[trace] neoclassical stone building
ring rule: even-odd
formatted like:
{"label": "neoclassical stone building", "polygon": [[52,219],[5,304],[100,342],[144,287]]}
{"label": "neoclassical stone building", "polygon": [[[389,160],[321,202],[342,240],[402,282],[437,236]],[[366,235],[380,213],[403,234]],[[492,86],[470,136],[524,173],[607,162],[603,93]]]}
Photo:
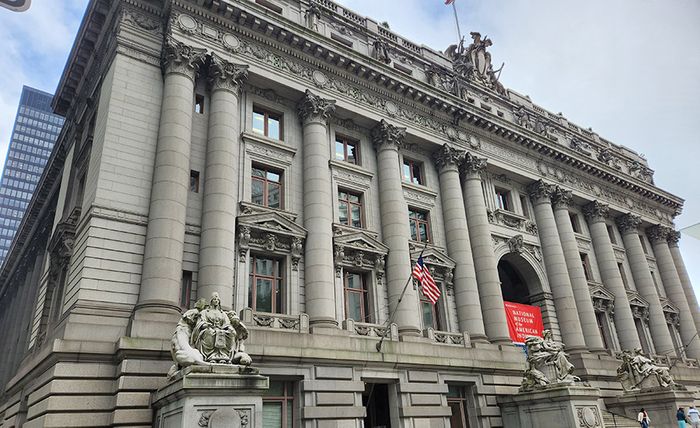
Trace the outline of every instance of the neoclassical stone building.
{"label": "neoclassical stone building", "polygon": [[[579,377],[601,390],[600,406],[623,392],[616,378],[619,351],[640,347],[694,392],[700,384],[700,311],[680,254],[673,222],[684,200],[656,187],[645,158],[534,104],[530,99],[502,86],[490,64],[490,41],[473,32],[473,43],[442,52],[414,44],[373,21],[328,0],[91,0],[56,93],[54,109],[67,120],[0,274],[0,342],[1,426],[152,426],[151,392],[163,385],[170,363],[170,337],[182,311],[218,291],[223,307],[238,310],[251,331],[247,349],[272,386],[263,400],[267,424],[282,427],[503,427],[499,400],[517,392],[525,365],[522,350],[511,344],[503,301],[540,306],[545,326],[566,346]],[[421,250],[443,294],[435,307],[424,301],[415,286],[398,299]],[[375,345],[385,335],[380,353]]]}

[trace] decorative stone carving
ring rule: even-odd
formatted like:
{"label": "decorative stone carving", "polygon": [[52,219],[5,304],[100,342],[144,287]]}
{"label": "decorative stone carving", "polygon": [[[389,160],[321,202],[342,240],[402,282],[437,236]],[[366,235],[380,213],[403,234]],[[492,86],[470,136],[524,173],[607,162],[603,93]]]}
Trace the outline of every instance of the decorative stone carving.
{"label": "decorative stone carving", "polygon": [[311,2],[310,5],[305,14],[306,23],[306,27],[314,31],[319,31],[318,24],[321,18],[321,8],[315,3]]}
{"label": "decorative stone carving", "polygon": [[424,245],[411,242],[409,248],[411,255],[411,260],[414,265],[422,252],[423,259],[431,274],[437,282],[443,282],[448,289],[452,286],[453,272],[457,263],[447,255],[444,249],[430,245],[424,248]]}
{"label": "decorative stone carving", "polygon": [[406,128],[403,128],[392,125],[382,119],[371,131],[371,138],[376,150],[388,147],[395,149],[397,149],[403,145],[406,132]]}
{"label": "decorative stone carving", "polygon": [[653,243],[661,242],[666,241],[670,233],[672,233],[674,229],[661,225],[656,225],[651,227],[646,230],[649,240]]}
{"label": "decorative stone carving", "polygon": [[554,208],[567,208],[573,205],[573,193],[558,186],[555,186],[551,194],[551,198]]}
{"label": "decorative stone carving", "polygon": [[382,40],[378,39],[373,42],[372,57],[377,60],[387,64],[391,63],[390,48],[388,44]]}
{"label": "decorative stone carving", "polygon": [[552,139],[557,139],[553,135],[555,128],[551,124],[550,120],[537,116],[535,122],[534,127],[534,131],[539,134],[547,138]]}
{"label": "decorative stone carving", "polygon": [[466,152],[463,159],[460,169],[462,173],[469,176],[470,175],[479,174],[486,169],[487,163],[487,158],[480,158],[474,155],[469,152]]}
{"label": "decorative stone carving", "polygon": [[598,151],[597,159],[607,165],[616,169],[621,169],[620,161],[617,157],[613,155],[612,150],[605,148]]}
{"label": "decorative stone carving", "polygon": [[678,247],[680,238],[681,238],[681,232],[679,231],[672,230],[668,232],[667,240],[669,247]]}
{"label": "decorative stone carving", "polygon": [[605,221],[609,214],[609,206],[600,202],[596,200],[584,206],[583,209],[584,215],[589,222]]}
{"label": "decorative stone carving", "polygon": [[508,246],[511,253],[515,253],[520,254],[523,250],[524,241],[522,235],[515,235],[507,241]]}
{"label": "decorative stone carving", "polygon": [[641,163],[635,160],[631,160],[627,162],[628,172],[632,177],[637,178],[643,181],[653,184],[653,171],[645,166]]}
{"label": "decorative stone carving", "polygon": [[564,385],[572,385],[576,382],[581,381],[579,377],[573,375],[574,366],[568,361],[568,357],[564,350],[564,346],[554,341],[550,330],[544,330],[544,339],[536,336],[531,336],[526,339],[528,368],[526,370],[521,384],[520,391],[523,392],[555,386]]}
{"label": "decorative stone carving", "polygon": [[160,32],[161,28],[161,23],[157,20],[138,12],[134,10],[124,8],[123,13],[123,20],[132,24],[140,28],[149,32]]}
{"label": "decorative stone carving", "polygon": [[472,42],[466,49],[462,40],[458,45],[451,45],[446,51],[447,56],[451,58],[453,62],[453,68],[456,74],[463,79],[476,81],[502,95],[506,95],[506,88],[498,81],[503,65],[497,70],[494,70],[491,60],[491,56],[487,49],[492,45],[492,41],[487,37],[482,39],[480,32],[471,32]]}
{"label": "decorative stone carving", "polygon": [[461,162],[465,155],[465,152],[452,147],[448,144],[444,144],[439,150],[439,151],[433,154],[433,158],[438,169],[440,171],[448,167],[453,168],[457,168]]}
{"label": "decorative stone carving", "polygon": [[342,268],[352,268],[370,271],[374,271],[380,284],[384,274],[385,263],[385,259],[388,254],[389,249],[372,234],[366,231],[335,224],[334,227],[334,260],[337,277],[341,277]]}
{"label": "decorative stone carving", "polygon": [[78,208],[73,211],[69,217],[59,223],[56,227],[48,246],[49,258],[49,283],[48,287],[55,287],[60,279],[61,273],[68,268],[73,251],[75,236],[75,232],[79,218],[82,211]]}
{"label": "decorative stone carving", "polygon": [[638,227],[642,222],[641,217],[629,213],[617,217],[616,222],[619,229],[622,234],[629,233],[637,233]]}
{"label": "decorative stone carving", "polygon": [[196,303],[195,308],[185,312],[178,323],[171,339],[171,354],[175,363],[169,371],[169,377],[182,368],[193,365],[205,365],[220,364],[231,365],[236,364],[247,366],[251,364],[252,360],[245,352],[244,342],[248,335],[248,330],[240,320],[235,311],[222,311],[218,293],[213,293],[208,305],[204,299],[199,299]]}
{"label": "decorative stone carving", "polygon": [[669,368],[657,365],[649,358],[643,354],[641,348],[635,348],[634,354],[627,350],[622,351],[621,355],[622,361],[621,365],[617,368],[617,376],[625,392],[634,392],[654,389],[677,390],[685,390],[684,386],[675,383],[669,372]]}
{"label": "decorative stone carving", "polygon": [[527,186],[527,191],[530,198],[534,203],[545,201],[549,201],[554,189],[554,185],[549,184],[540,179],[537,181],[532,183]]}
{"label": "decorative stone carving", "polygon": [[513,111],[514,119],[515,123],[526,129],[533,129],[533,125],[531,121],[530,114],[523,105],[518,107],[514,107]]}
{"label": "decorative stone carving", "polygon": [[247,79],[248,71],[248,66],[244,65],[234,64],[213,53],[210,54],[209,75],[209,84],[212,90],[221,89],[226,89],[237,94],[243,82]]}
{"label": "decorative stone carving", "polygon": [[577,407],[577,415],[580,426],[586,428],[590,428],[601,427],[603,426],[600,418],[598,408],[594,406],[588,407]]}
{"label": "decorative stone carving", "polygon": [[328,100],[312,93],[307,89],[305,94],[297,104],[298,112],[300,117],[303,122],[316,121],[327,121],[335,110],[335,100]]}
{"label": "decorative stone carving", "polygon": [[578,152],[588,156],[592,156],[594,152],[590,144],[576,137],[573,137],[572,136],[569,147]]}
{"label": "decorative stone carving", "polygon": [[167,37],[163,49],[162,67],[165,74],[174,73],[182,74],[193,80],[206,60],[206,49],[192,47],[181,42],[171,37]]}

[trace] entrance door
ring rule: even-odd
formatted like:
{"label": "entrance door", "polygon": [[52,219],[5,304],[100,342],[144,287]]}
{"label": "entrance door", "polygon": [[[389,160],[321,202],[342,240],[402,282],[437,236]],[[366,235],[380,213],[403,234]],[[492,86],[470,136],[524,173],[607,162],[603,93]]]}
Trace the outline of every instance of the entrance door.
{"label": "entrance door", "polygon": [[367,410],[367,415],[364,420],[364,428],[391,428],[390,417],[390,411],[388,389],[388,385],[379,383],[365,383],[365,391],[362,396],[363,405]]}

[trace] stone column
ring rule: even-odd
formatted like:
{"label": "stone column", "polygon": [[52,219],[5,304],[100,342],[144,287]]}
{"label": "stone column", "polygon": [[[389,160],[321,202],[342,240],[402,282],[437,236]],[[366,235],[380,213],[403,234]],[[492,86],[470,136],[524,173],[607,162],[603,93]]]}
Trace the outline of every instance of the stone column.
{"label": "stone column", "polygon": [[456,304],[460,331],[469,333],[472,340],[486,340],[475,270],[467,226],[467,222],[459,175],[459,165],[465,153],[445,144],[439,152],[435,153],[434,158],[439,174],[442,207],[448,253],[456,262],[453,279]]}
{"label": "stone column", "polygon": [[554,186],[540,180],[529,185],[527,189],[532,203],[543,255],[547,275],[555,305],[558,321],[562,335],[563,341],[568,350],[577,351],[585,350],[586,346],[570,279],[551,203],[551,198]]}
{"label": "stone column", "polygon": [[609,214],[609,206],[596,201],[584,206],[584,214],[588,221],[595,253],[604,286],[614,294],[614,303],[615,307],[614,316],[615,324],[622,349],[632,350],[642,346],[638,336],[627,294],[622,278],[620,274],[612,245],[607,229],[605,221]]}
{"label": "stone column", "polygon": [[621,233],[635,284],[642,297],[649,302],[649,323],[655,350],[657,354],[663,355],[672,353],[674,346],[671,338],[655,284],[638,233],[638,227],[642,222],[641,218],[630,213],[617,217],[616,222]]}
{"label": "stone column", "polygon": [[305,244],[304,268],[305,274],[306,305],[310,326],[314,328],[330,327],[337,328],[337,322],[335,308],[335,274],[333,256],[333,207],[336,201],[331,184],[330,155],[327,120],[335,110],[335,101],[324,99],[307,90],[297,106],[299,115],[303,125],[303,181],[304,225],[308,233]]}
{"label": "stone column", "polygon": [[668,243],[671,254],[687,300],[690,307],[691,314],[693,318],[697,331],[700,331],[700,310],[697,299],[680,251],[678,243],[681,236],[680,231],[670,231],[668,238]]}
{"label": "stone column", "polygon": [[147,318],[153,321],[162,320],[172,331],[172,320],[180,315],[179,301],[180,297],[187,200],[189,188],[191,132],[195,77],[205,60],[205,50],[191,47],[170,38],[164,43],[164,72],[163,95],[153,177],[139,298],[131,330],[132,335],[143,337],[169,337],[172,332],[157,331],[152,323],[138,323],[140,319]]}
{"label": "stone column", "polygon": [[664,226],[658,225],[647,229],[647,234],[653,246],[654,253],[659,271],[668,297],[680,310],[680,332],[683,343],[687,346],[686,351],[687,355],[692,358],[700,359],[700,338],[697,337],[697,332],[690,308],[671,254],[667,240],[668,236],[673,230]]}
{"label": "stone column", "polygon": [[569,208],[573,202],[572,192],[556,187],[552,194],[552,199],[556,224],[571,284],[586,345],[590,351],[604,351],[604,347],[598,326],[595,313],[584,270],[581,261],[579,249],[570,218]]}
{"label": "stone column", "polygon": [[467,153],[462,164],[462,171],[464,175],[463,190],[465,207],[470,240],[476,273],[479,294],[486,333],[490,341],[496,343],[511,343],[507,325],[500,281],[489,222],[481,184],[481,173],[486,167],[487,163],[486,159],[477,157]]}
{"label": "stone column", "polygon": [[211,93],[206,161],[204,176],[204,191],[201,224],[197,293],[200,298],[210,299],[213,292],[217,292],[220,296],[222,308],[229,309],[233,308],[233,284],[235,256],[234,246],[236,205],[238,198],[239,136],[240,132],[239,97],[240,85],[247,76],[247,66],[232,64],[212,53],[209,68],[209,81]]}
{"label": "stone column", "polygon": [[400,170],[399,154],[398,150],[402,145],[406,130],[389,124],[382,119],[380,123],[372,129],[371,134],[377,156],[378,179],[383,242],[389,249],[386,265],[387,286],[390,308],[390,312],[396,311],[395,318],[400,334],[409,335],[419,335],[421,331],[418,309],[418,299],[417,290],[409,284],[403,299],[399,304],[399,298],[412,271],[409,246],[410,234],[408,212],[408,207],[404,198]]}

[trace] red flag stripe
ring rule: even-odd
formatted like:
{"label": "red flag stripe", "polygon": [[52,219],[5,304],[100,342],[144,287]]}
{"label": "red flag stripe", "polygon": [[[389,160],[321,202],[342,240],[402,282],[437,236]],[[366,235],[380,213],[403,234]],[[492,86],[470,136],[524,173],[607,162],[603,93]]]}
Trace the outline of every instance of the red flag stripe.
{"label": "red flag stripe", "polygon": [[436,284],[428,268],[424,263],[422,257],[419,257],[413,269],[412,274],[413,277],[420,282],[422,294],[433,304],[437,302],[441,294],[439,287]]}

